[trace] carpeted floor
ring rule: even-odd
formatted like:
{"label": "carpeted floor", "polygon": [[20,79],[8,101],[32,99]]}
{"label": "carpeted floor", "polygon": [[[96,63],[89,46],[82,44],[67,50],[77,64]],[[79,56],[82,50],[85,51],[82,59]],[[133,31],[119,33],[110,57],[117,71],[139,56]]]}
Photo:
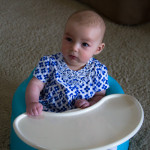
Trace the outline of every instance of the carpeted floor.
{"label": "carpeted floor", "polygon": [[[12,97],[16,89],[23,80],[26,79],[39,60],[41,56],[51,54],[59,51],[61,42],[61,38],[65,22],[69,15],[75,11],[86,8],[88,7],[76,1],[70,0],[0,0],[0,149],[5,150],[9,150],[10,122]],[[119,82],[124,89],[125,93],[136,97],[142,105],[145,115],[145,119],[142,127],[138,133],[130,140],[130,150],[150,150],[150,75],[150,23],[136,26],[126,26],[118,25],[105,18],[104,18],[107,27],[106,34],[104,39],[106,46],[104,50],[100,55],[96,57],[98,59],[108,67],[109,73],[112,76]]]}

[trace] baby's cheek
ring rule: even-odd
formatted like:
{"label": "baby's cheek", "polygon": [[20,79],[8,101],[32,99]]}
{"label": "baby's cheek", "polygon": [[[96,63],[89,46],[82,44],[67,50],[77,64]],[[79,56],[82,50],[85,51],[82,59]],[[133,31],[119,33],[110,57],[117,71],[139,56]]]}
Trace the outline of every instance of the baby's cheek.
{"label": "baby's cheek", "polygon": [[83,62],[88,62],[89,60],[92,56],[90,56],[86,53],[85,52],[82,56],[82,58],[81,58]]}

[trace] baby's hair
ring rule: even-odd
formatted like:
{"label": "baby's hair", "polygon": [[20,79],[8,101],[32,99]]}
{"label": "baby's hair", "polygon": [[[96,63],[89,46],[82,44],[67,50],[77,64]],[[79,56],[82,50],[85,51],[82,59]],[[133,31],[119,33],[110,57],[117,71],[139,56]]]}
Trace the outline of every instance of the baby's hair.
{"label": "baby's hair", "polygon": [[102,33],[102,38],[104,35],[106,26],[105,25],[104,21],[100,15],[94,11],[92,10],[83,10],[75,12],[69,17],[67,22],[72,21],[79,23],[81,25],[92,26],[99,27],[100,28]]}

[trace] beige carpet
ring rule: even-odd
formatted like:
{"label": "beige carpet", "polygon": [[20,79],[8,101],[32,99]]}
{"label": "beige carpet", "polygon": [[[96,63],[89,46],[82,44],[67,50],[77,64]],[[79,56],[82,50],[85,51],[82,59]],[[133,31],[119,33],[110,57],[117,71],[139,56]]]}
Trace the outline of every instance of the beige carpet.
{"label": "beige carpet", "polygon": [[[32,70],[36,65],[41,56],[51,54],[59,51],[64,25],[68,16],[75,11],[88,7],[76,1],[70,0],[0,0],[0,149],[5,150],[9,150],[10,122],[12,97],[16,89],[23,80],[26,79]],[[150,70],[150,23],[132,27],[126,26],[118,25],[104,18],[107,27],[105,39],[106,48],[100,55],[96,57],[98,59],[108,67],[109,75],[113,76],[121,85],[126,93],[134,96],[139,100],[143,107],[145,114],[145,120],[141,129],[131,140],[130,145],[130,150],[150,150]]]}

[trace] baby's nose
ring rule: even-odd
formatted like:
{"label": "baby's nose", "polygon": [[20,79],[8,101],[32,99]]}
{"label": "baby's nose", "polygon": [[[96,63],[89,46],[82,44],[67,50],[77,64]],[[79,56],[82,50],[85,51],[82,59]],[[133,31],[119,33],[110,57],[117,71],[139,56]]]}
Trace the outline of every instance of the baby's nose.
{"label": "baby's nose", "polygon": [[79,48],[79,45],[77,44],[73,44],[72,49],[74,52],[78,52]]}

